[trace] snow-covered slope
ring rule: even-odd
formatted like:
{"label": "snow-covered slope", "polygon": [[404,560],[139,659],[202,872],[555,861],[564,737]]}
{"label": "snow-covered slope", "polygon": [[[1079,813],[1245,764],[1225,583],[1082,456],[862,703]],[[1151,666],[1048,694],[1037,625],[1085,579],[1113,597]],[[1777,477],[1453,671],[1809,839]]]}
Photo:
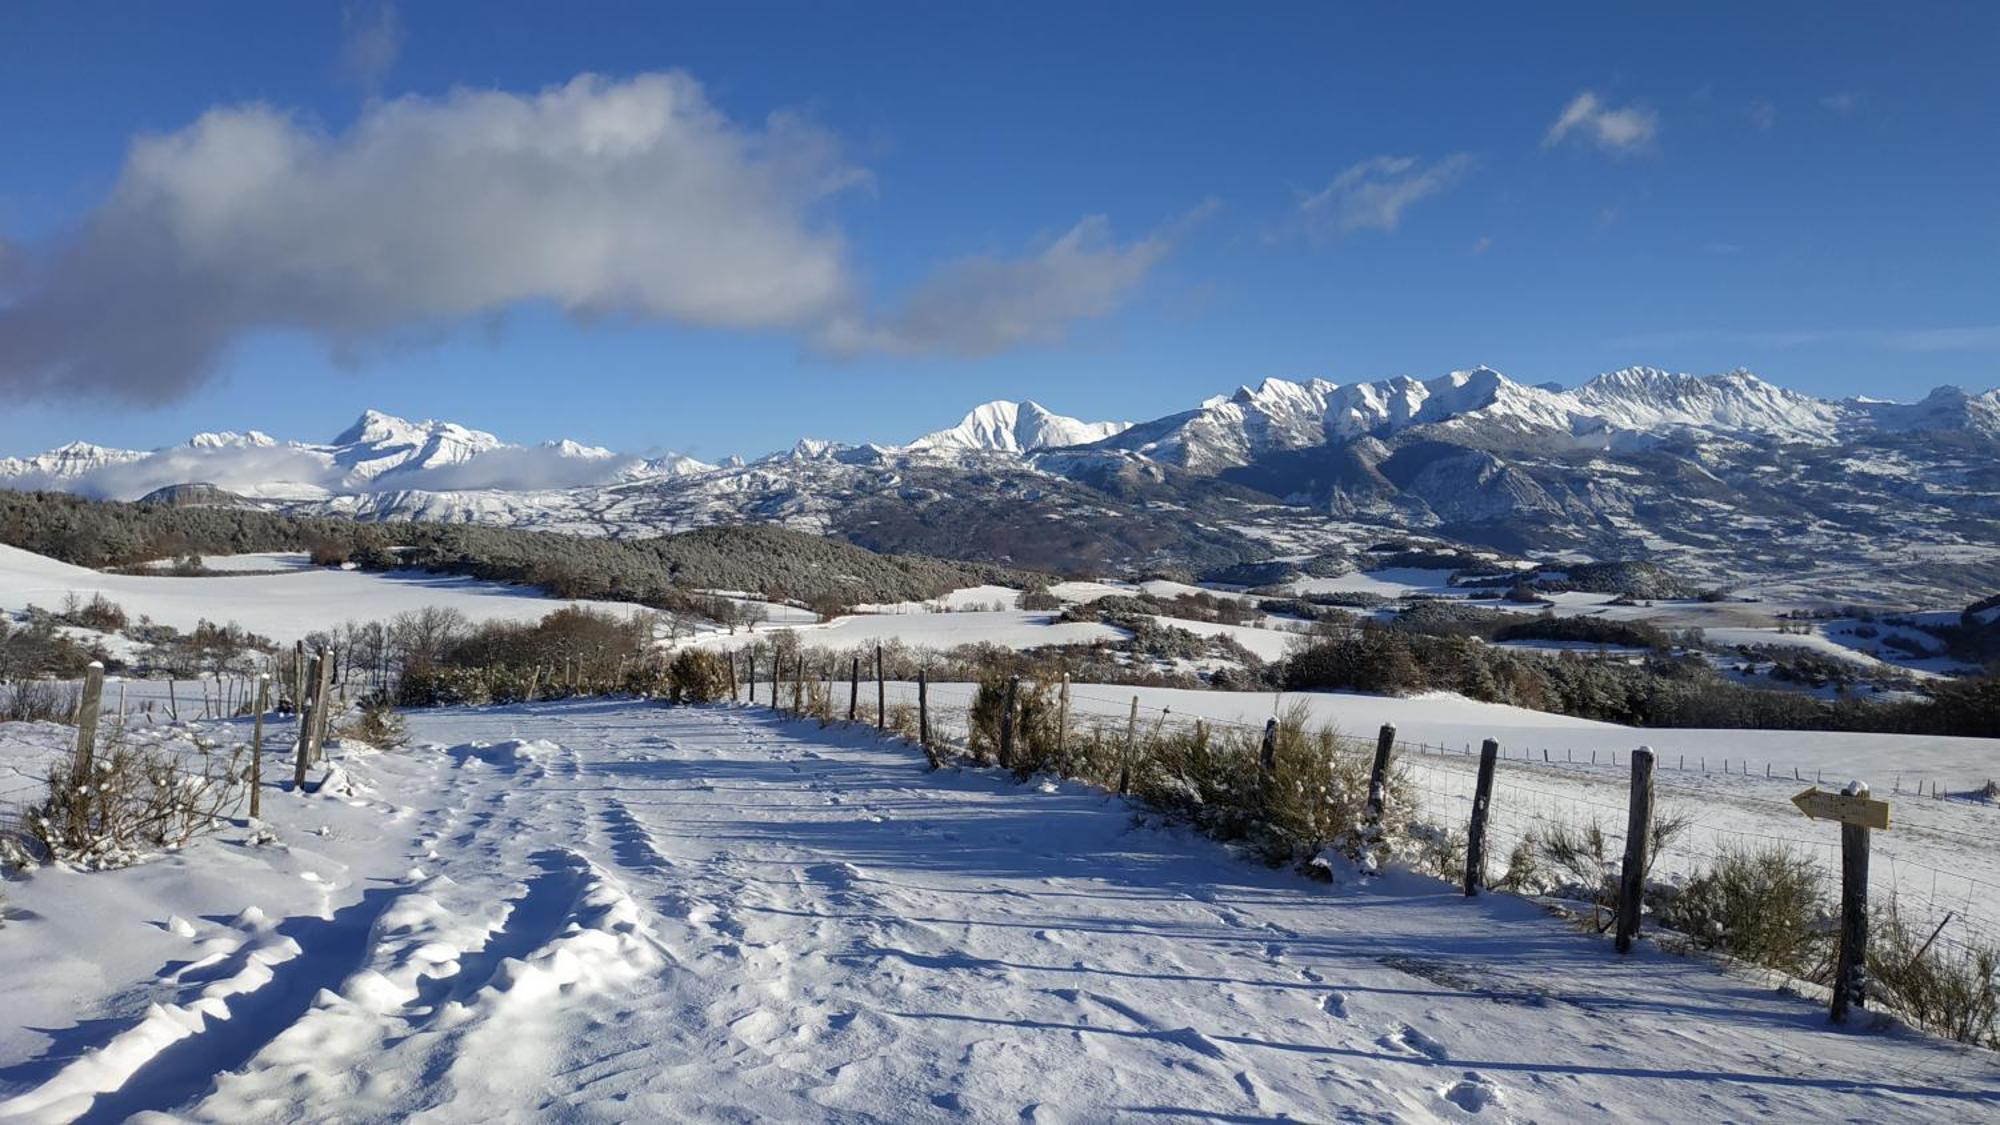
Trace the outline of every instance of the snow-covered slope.
{"label": "snow-covered slope", "polygon": [[[412,749],[385,755],[338,746],[323,790],[287,792],[276,745],[264,770],[266,827],[235,825],[162,861],[104,874],[49,868],[7,888],[14,912],[0,946],[0,1115],[28,1119],[579,1121],[1567,1121],[1608,1119],[1923,1122],[1991,1118],[1999,1100],[1989,1056],[1898,1030],[1830,1031],[1820,1006],[1756,977],[1641,945],[1629,955],[1528,903],[1402,873],[1329,886],[1253,862],[1187,832],[1143,822],[1123,800],[1070,783],[1022,786],[992,771],[926,770],[910,747],[744,709],[588,701],[411,714]],[[35,732],[0,728],[0,749],[16,762]],[[248,732],[218,723],[204,733],[233,745]]]}
{"label": "snow-covered slope", "polygon": [[1647,368],[1630,368],[1601,375],[1567,395],[1579,412],[1623,430],[1649,432],[1685,427],[1735,434],[1756,434],[1797,441],[1820,442],[1833,441],[1850,421],[1848,413],[1837,404],[1819,400],[1765,382],[1743,369],[1704,378]]}

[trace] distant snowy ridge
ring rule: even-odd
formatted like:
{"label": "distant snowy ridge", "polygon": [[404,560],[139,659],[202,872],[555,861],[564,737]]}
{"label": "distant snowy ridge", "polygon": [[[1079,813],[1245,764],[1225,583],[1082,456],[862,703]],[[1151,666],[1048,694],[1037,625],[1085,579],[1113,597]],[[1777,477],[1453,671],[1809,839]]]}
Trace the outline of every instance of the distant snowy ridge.
{"label": "distant snowy ridge", "polygon": [[150,451],[121,450],[77,442],[32,457],[0,459],[0,487],[53,488],[113,499],[134,499],[163,488],[199,481],[231,493],[264,500],[307,501],[381,492],[503,491],[528,492],[657,479],[708,471],[714,467],[676,453],[643,460],[562,438],[529,448],[510,444],[492,434],[446,421],[414,421],[370,409],[328,443],[280,442],[261,431],[200,433],[181,444]]}

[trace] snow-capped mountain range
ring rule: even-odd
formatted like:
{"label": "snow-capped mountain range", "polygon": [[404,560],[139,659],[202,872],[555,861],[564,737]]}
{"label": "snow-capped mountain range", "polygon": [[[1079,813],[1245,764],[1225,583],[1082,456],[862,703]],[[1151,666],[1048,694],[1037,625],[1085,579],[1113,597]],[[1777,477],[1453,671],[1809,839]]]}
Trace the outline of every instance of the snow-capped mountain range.
{"label": "snow-capped mountain range", "polygon": [[1010,561],[1068,570],[1187,564],[1197,569],[1284,554],[1322,553],[1356,537],[1415,532],[1513,551],[1652,558],[1731,578],[1844,567],[1883,572],[1882,589],[1980,590],[2000,587],[2000,392],[1940,388],[1918,402],[1816,399],[1737,371],[1703,377],[1630,367],[1571,388],[1518,382],[1484,366],[1422,380],[1404,377],[1362,383],[1271,379],[1149,422],[1079,421],[1030,402],[985,402],[953,426],[889,447],[808,439],[781,453],[713,465],[675,454],[645,459],[565,440],[524,447],[447,421],[410,421],[371,410],[329,442],[280,442],[263,433],[205,433],[164,449],[134,452],[77,442],[33,457],[0,459],[0,487],[60,489],[125,500],[196,481],[260,506],[361,518],[478,521],[612,535],[651,534],[714,522],[771,521],[820,528],[877,548]]}

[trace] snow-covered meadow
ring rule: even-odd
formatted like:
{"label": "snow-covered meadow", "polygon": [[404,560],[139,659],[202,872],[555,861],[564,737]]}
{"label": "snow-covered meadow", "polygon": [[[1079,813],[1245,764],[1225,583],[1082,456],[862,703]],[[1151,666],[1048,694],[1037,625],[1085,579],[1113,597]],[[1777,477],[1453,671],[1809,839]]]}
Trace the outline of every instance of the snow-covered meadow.
{"label": "snow-covered meadow", "polygon": [[926,771],[910,746],[738,707],[680,708],[607,700],[413,713],[411,748],[387,754],[339,745],[318,791],[266,793],[266,827],[240,823],[156,862],[105,874],[46,869],[10,886],[0,959],[12,1026],[0,1027],[0,1118],[109,1121],[158,1110],[190,1122],[257,1119],[916,1120],[1639,1119],[1972,1119],[2000,1109],[1993,1056],[1900,1031],[1830,1032],[1820,1006],[1755,976],[1643,948],[1628,958],[1517,898],[1467,898],[1414,874],[1322,884],[1253,863],[1073,782],[1025,784],[979,770]]}

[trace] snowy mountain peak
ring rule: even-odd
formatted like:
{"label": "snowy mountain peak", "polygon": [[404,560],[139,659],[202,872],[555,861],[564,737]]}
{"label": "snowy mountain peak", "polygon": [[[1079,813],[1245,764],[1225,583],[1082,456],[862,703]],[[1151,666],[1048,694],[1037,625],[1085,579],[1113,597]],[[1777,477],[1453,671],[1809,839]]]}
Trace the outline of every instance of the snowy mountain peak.
{"label": "snowy mountain peak", "polygon": [[614,451],[600,446],[587,446],[570,439],[542,442],[541,448],[549,450],[561,457],[590,460],[601,460],[616,457]]}
{"label": "snowy mountain peak", "polygon": [[1129,428],[1129,422],[1087,422],[1053,413],[1033,401],[1015,402],[997,399],[974,408],[955,427],[925,435],[909,445],[907,449],[940,451],[981,450],[1015,453],[1087,444],[1108,438]]}
{"label": "snowy mountain peak", "polygon": [[1767,383],[1743,368],[1710,377],[1673,373],[1650,367],[1635,367],[1602,374],[1570,394],[1583,410],[1623,430],[1645,431],[1684,427],[1738,431],[1811,442],[1832,440],[1839,430],[1842,412],[1837,406]]}
{"label": "snowy mountain peak", "polygon": [[264,448],[277,446],[276,440],[261,431],[251,430],[246,432],[224,431],[199,433],[190,438],[186,444],[191,448],[204,449]]}

